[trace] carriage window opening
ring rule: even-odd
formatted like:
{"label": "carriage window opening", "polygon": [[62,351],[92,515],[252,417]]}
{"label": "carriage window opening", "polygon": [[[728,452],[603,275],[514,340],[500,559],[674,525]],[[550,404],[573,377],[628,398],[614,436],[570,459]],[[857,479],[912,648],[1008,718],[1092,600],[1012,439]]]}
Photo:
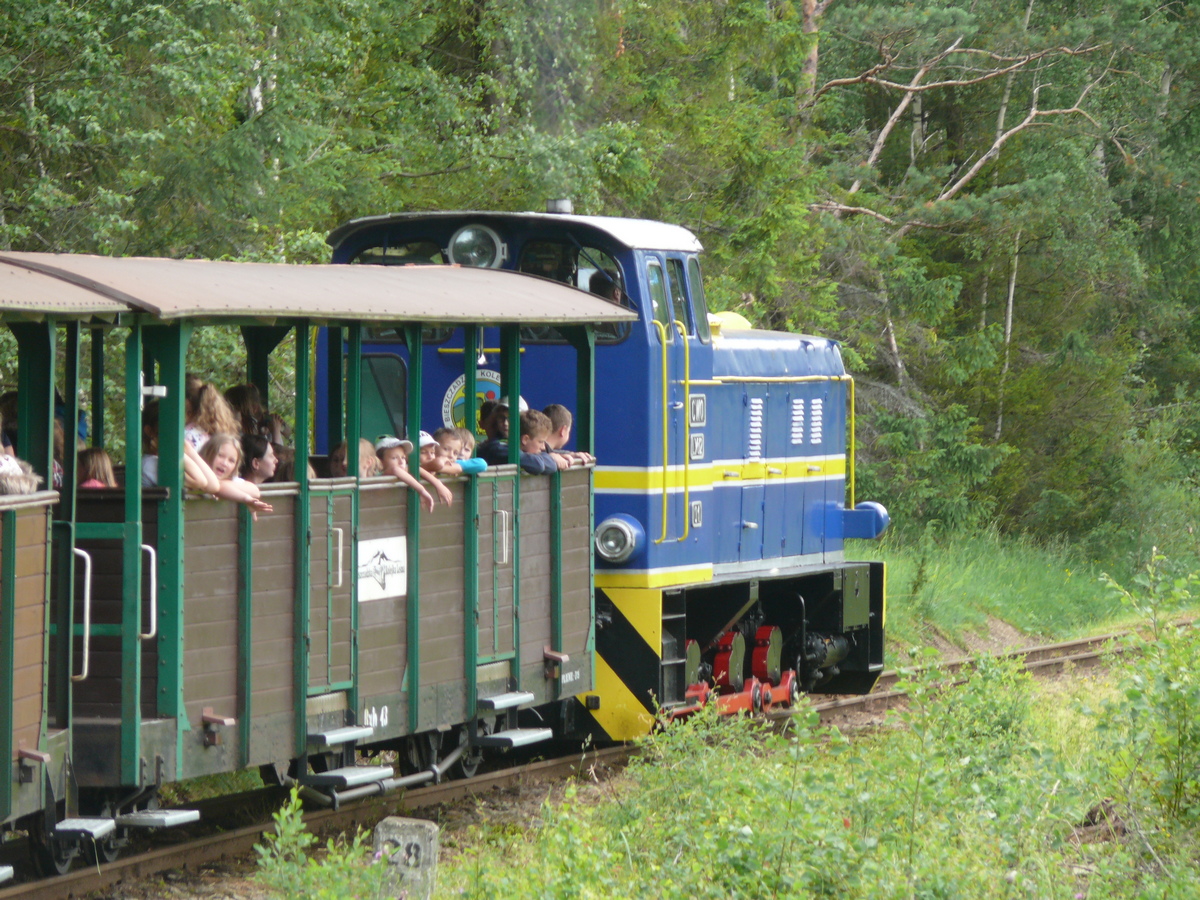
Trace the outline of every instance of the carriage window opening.
{"label": "carriage window opening", "polygon": [[352,260],[352,264],[396,265],[429,264],[444,264],[446,261],[438,244],[431,241],[412,241],[393,246],[373,247],[364,249]]}
{"label": "carriage window opening", "polygon": [[650,261],[647,265],[647,278],[653,319],[665,325],[669,325],[670,313],[662,269],[657,261]]}
{"label": "carriage window opening", "polygon": [[695,332],[701,342],[708,344],[711,340],[711,333],[708,318],[708,312],[699,263],[697,257],[693,256],[688,258],[688,272],[694,322]]}
{"label": "carriage window opening", "polygon": [[536,275],[571,285],[576,286],[576,270],[573,247],[563,243],[546,241],[529,241],[522,249],[517,270],[523,273]]}
{"label": "carriage window opening", "polygon": [[683,264],[679,259],[667,259],[672,315],[673,319],[682,323],[686,332],[690,334],[695,332],[689,320],[687,300],[685,289]]}

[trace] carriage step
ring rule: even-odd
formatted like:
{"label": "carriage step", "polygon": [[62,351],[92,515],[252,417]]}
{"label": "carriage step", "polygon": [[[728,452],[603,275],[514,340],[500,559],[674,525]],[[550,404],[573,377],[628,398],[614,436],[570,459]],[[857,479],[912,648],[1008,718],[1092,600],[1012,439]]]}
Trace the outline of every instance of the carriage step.
{"label": "carriage step", "polygon": [[170,828],[192,823],[200,820],[200,811],[192,809],[160,809],[138,811],[117,816],[116,821],[118,826],[133,828]]}
{"label": "carriage step", "polygon": [[553,735],[552,729],[546,728],[516,728],[502,731],[487,735],[479,735],[473,743],[478,746],[488,748],[511,748],[527,746],[552,739]]}
{"label": "carriage step", "polygon": [[58,822],[55,828],[56,834],[65,836],[88,837],[94,840],[100,840],[114,833],[116,829],[116,823],[113,818],[68,818]]}
{"label": "carriage step", "polygon": [[389,766],[349,766],[318,773],[312,773],[301,776],[298,780],[302,784],[322,788],[344,789],[378,782],[394,777],[394,769]]}
{"label": "carriage step", "polygon": [[374,728],[369,726],[347,726],[329,731],[308,734],[308,744],[320,747],[331,747],[367,739],[374,735]]}
{"label": "carriage step", "polygon": [[530,692],[509,692],[479,699],[478,705],[481,710],[496,711],[515,708],[535,701],[535,695]]}
{"label": "carriage step", "polygon": [[0,883],[12,879],[14,871],[12,866],[4,865],[0,867]]}

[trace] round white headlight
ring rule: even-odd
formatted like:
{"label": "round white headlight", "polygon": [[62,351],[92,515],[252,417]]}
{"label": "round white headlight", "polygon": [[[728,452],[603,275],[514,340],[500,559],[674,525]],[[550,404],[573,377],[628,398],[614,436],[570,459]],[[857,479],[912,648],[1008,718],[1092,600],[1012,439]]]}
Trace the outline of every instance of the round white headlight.
{"label": "round white headlight", "polygon": [[469,267],[488,268],[498,268],[505,257],[505,247],[497,233],[487,226],[473,224],[462,227],[454,233],[449,242],[448,255],[451,263]]}
{"label": "round white headlight", "polygon": [[621,563],[630,558],[638,547],[640,529],[626,517],[617,516],[607,519],[598,526],[595,532],[595,543],[596,551],[601,558],[610,563]]}

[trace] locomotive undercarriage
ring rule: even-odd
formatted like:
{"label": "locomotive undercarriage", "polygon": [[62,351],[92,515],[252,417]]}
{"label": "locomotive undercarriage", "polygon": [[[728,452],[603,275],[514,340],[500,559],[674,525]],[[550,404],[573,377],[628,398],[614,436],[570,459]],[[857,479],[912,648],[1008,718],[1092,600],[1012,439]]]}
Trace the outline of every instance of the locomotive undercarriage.
{"label": "locomotive undercarriage", "polygon": [[673,717],[687,714],[713,701],[722,712],[765,711],[772,707],[794,705],[802,693],[864,693],[870,690],[883,667],[883,573],[880,564],[849,564],[836,568],[790,576],[664,591],[662,610],[662,660],[657,698],[663,711]]}

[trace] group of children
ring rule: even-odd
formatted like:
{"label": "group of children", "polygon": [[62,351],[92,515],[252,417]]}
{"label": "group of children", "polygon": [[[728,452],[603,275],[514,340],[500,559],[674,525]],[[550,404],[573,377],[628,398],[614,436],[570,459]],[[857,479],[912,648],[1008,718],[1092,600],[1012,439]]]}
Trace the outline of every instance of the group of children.
{"label": "group of children", "polygon": [[[222,394],[212,385],[191,374],[187,380],[186,424],[184,434],[184,483],[188,490],[245,503],[255,512],[273,511],[262,498],[260,484],[294,480],[295,453],[283,444],[287,427],[279,417],[266,414],[254,385],[239,385]],[[431,512],[439,500],[449,506],[453,495],[441,478],[483,472],[490,465],[508,464],[509,404],[505,398],[483,403],[478,419],[487,439],[476,448],[472,429],[444,427],[431,433],[421,431],[417,447],[409,440],[386,434],[373,445],[365,439],[360,442],[359,476],[394,476],[416,492],[422,505]],[[563,450],[570,437],[573,416],[564,406],[555,403],[542,411],[530,410],[520,398],[520,466],[526,473],[542,475],[595,461],[591,454]],[[103,448],[80,449],[76,478],[81,489],[118,487],[112,462]],[[142,481],[147,487],[158,484],[158,404],[152,400],[143,411]],[[346,476],[348,445],[343,441],[329,456],[329,477]],[[407,457],[416,450],[419,464],[411,472]],[[310,478],[317,475],[309,465]]]}
{"label": "group of children", "polygon": [[[476,456],[474,434],[467,428],[440,428],[431,434],[420,431],[418,453],[418,474],[430,484],[443,502],[450,505],[453,496],[438,476],[452,476],[486,471],[488,465],[508,464],[509,405],[507,399],[486,402],[480,407],[479,422],[488,439],[480,444]],[[543,411],[529,410],[522,398],[520,402],[520,466],[526,473],[540,475],[594,462],[591,454],[562,450],[569,440],[573,421],[570,411],[556,403]],[[436,501],[431,492],[408,469],[408,457],[414,450],[413,442],[388,435],[380,437],[373,447],[379,470],[365,468],[362,460],[370,457],[370,443],[365,441],[360,457],[360,475],[382,474],[396,476],[418,493],[423,505],[432,512]],[[340,474],[345,474],[345,458],[343,450]]]}

